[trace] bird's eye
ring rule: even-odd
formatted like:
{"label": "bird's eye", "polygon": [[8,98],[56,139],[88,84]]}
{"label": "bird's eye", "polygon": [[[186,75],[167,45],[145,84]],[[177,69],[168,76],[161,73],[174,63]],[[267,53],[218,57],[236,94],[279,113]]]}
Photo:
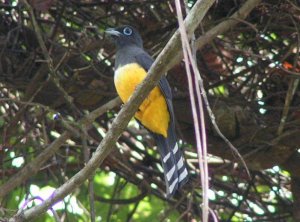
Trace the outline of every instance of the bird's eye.
{"label": "bird's eye", "polygon": [[123,30],[123,32],[124,34],[129,36],[130,35],[132,34],[132,29],[128,27],[125,27]]}

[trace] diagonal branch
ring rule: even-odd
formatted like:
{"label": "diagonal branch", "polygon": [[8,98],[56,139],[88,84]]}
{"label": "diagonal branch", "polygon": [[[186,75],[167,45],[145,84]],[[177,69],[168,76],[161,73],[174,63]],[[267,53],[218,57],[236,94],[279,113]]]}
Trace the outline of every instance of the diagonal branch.
{"label": "diagonal branch", "polygon": [[[221,34],[225,33],[239,23],[248,16],[251,11],[262,1],[260,0],[248,0],[242,7],[226,20],[220,23],[205,33],[197,39],[195,41],[195,48],[200,49],[204,46],[210,42],[216,37]],[[173,55],[176,55],[172,57],[167,65],[168,69],[168,70],[176,64],[179,63],[183,56],[182,52],[178,53]],[[187,30],[189,35],[190,34],[189,30]]]}
{"label": "diagonal branch", "polygon": [[226,32],[246,18],[249,14],[261,1],[262,0],[248,0],[241,8],[232,15],[229,19],[224,21],[217,25],[213,28],[197,39],[195,43],[196,47],[199,49],[219,35]]}

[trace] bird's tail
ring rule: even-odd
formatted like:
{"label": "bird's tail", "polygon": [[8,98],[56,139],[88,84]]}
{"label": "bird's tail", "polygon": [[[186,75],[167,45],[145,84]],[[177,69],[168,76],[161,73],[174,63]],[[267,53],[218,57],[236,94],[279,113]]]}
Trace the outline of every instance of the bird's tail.
{"label": "bird's tail", "polygon": [[168,137],[166,138],[161,135],[155,134],[154,137],[156,141],[158,149],[160,153],[166,184],[167,198],[173,196],[177,189],[182,187],[186,183],[188,179],[188,173],[183,155],[177,144],[176,140],[176,136],[174,130],[170,129],[168,131]]}

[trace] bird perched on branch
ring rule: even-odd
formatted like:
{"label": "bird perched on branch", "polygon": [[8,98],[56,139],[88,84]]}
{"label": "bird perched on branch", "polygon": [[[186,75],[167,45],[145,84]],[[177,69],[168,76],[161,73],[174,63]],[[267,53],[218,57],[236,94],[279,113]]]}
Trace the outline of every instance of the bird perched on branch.
{"label": "bird perched on branch", "polygon": [[[187,182],[188,178],[188,173],[182,153],[178,146],[176,137],[174,116],[172,100],[172,93],[168,81],[164,75],[160,80],[158,85],[150,93],[140,106],[134,117],[146,128],[151,132],[155,140],[161,156],[162,163],[166,183],[167,197],[171,197],[175,192]],[[117,92],[125,104],[136,88],[143,80],[146,76],[148,71],[153,63],[153,59],[143,48],[143,44],[142,39],[137,30],[129,26],[124,26],[117,28],[110,28],[105,31],[112,37],[117,49],[115,61],[115,66],[114,81]]]}

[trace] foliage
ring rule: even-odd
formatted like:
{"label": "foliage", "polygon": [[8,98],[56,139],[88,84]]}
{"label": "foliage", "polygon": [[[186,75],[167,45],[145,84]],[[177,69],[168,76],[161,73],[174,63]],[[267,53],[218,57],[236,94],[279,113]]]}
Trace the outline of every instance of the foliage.
{"label": "foliage", "polygon": [[[83,129],[78,123],[80,118],[116,97],[113,81],[114,50],[111,41],[105,36],[104,29],[124,24],[130,24],[138,28],[143,36],[145,48],[155,57],[159,53],[176,29],[177,20],[173,1],[164,0],[138,1],[56,1],[52,0],[40,1],[12,1],[0,0],[0,164],[1,186],[25,166],[30,163],[66,130],[73,134],[38,170],[14,189],[9,191],[1,201],[0,218],[4,219],[14,215],[26,199],[35,198],[34,204],[39,204],[38,198],[45,198],[82,168],[85,162],[105,135],[120,106],[116,106],[99,117],[89,129]],[[299,50],[299,20],[300,5],[298,0],[263,0],[249,15],[246,20],[241,20],[238,25],[219,35],[197,51],[197,60],[219,126],[244,157],[251,171],[251,178],[247,177],[244,169],[237,164],[238,160],[213,130],[208,117],[206,119],[210,157],[210,206],[221,221],[296,221],[300,219],[299,168],[299,110],[300,98],[298,82],[300,73]],[[180,62],[169,71],[168,78],[174,93],[174,102],[180,146],[184,151],[190,170],[190,181],[172,200],[165,200],[164,182],[159,156],[149,133],[132,120],[113,151],[94,175],[92,189],[87,182],[53,208],[64,221],[89,221],[91,206],[95,207],[96,221],[190,221],[199,219],[201,212],[201,196],[192,120],[185,73]],[[227,19],[245,4],[245,0],[218,0],[210,10],[203,23],[195,32],[197,38]],[[52,213],[48,211],[34,221],[53,221]],[[92,206],[88,197],[92,190],[95,195]],[[187,1],[190,8],[195,1]],[[37,23],[35,27],[31,9]],[[32,202],[25,205],[30,208]]]}

